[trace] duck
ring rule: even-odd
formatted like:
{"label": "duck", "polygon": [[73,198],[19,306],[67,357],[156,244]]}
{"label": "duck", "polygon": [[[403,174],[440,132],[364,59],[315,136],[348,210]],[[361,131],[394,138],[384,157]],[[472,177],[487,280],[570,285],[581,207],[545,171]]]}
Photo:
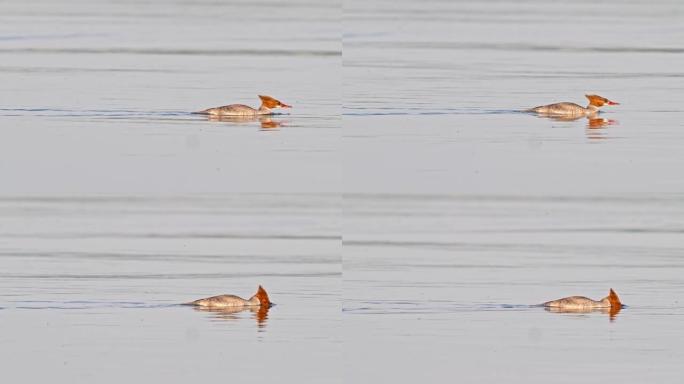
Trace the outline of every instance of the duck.
{"label": "duck", "polygon": [[586,94],[585,97],[590,101],[586,108],[571,102],[563,102],[539,106],[526,110],[526,112],[536,113],[543,116],[558,117],[570,117],[593,116],[598,115],[600,108],[606,105],[619,105],[619,103],[598,95],[592,94]]}
{"label": "duck", "polygon": [[235,295],[226,294],[199,299],[186,304],[202,308],[221,309],[225,308],[232,309],[249,309],[255,307],[266,308],[270,308],[272,304],[266,291],[261,285],[259,285],[255,294],[250,299],[245,299]]}
{"label": "duck", "polygon": [[622,308],[623,306],[616,292],[611,288],[608,295],[600,300],[593,300],[589,298],[581,296],[572,296],[546,302],[542,304],[542,306],[559,311],[576,312],[580,312],[604,309],[613,309],[618,310]]}
{"label": "duck", "polygon": [[257,109],[241,104],[233,104],[211,108],[193,113],[199,114],[203,114],[215,116],[254,116],[269,115],[273,114],[272,109],[279,108],[292,108],[292,106],[284,103],[270,96],[262,95],[258,95],[261,101],[261,106]]}

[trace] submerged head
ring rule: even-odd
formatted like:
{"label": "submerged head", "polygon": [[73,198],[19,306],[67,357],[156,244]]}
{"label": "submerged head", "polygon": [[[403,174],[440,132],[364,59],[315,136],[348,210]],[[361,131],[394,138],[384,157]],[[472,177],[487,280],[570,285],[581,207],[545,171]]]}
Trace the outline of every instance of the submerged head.
{"label": "submerged head", "polygon": [[266,292],[261,285],[259,285],[256,293],[255,293],[254,297],[258,299],[259,302],[261,307],[269,308],[272,304],[269,299],[267,292]]}
{"label": "submerged head", "polygon": [[622,304],[618,296],[612,288],[611,288],[609,292],[609,294],[607,298],[611,305],[611,308],[622,308]]}
{"label": "submerged head", "polygon": [[269,96],[262,95],[258,95],[262,102],[262,105],[269,109],[278,108],[292,108],[292,106],[285,104],[274,98]]}
{"label": "submerged head", "polygon": [[619,103],[615,102],[612,101],[604,97],[597,95],[592,95],[585,95],[589,100],[589,104],[598,108],[603,106],[606,105],[619,105]]}

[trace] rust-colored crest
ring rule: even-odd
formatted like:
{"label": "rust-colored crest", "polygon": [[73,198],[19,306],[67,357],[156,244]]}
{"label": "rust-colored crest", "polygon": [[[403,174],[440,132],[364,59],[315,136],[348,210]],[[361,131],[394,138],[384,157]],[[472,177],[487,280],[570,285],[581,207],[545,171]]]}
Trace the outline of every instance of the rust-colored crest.
{"label": "rust-colored crest", "polygon": [[281,103],[276,99],[269,96],[262,95],[258,95],[258,96],[261,100],[263,105],[268,108],[274,108],[278,107]]}
{"label": "rust-colored crest", "polygon": [[598,95],[585,95],[589,100],[590,104],[597,107],[600,107],[608,103],[608,99],[600,96]]}
{"label": "rust-colored crest", "polygon": [[258,288],[258,289],[255,295],[254,295],[259,301],[261,306],[264,307],[270,307],[271,302],[270,301],[267,293],[260,284]]}
{"label": "rust-colored crest", "polygon": [[611,308],[615,307],[620,308],[622,307],[622,303],[620,301],[618,296],[612,288],[611,288],[609,292],[608,298],[611,304]]}

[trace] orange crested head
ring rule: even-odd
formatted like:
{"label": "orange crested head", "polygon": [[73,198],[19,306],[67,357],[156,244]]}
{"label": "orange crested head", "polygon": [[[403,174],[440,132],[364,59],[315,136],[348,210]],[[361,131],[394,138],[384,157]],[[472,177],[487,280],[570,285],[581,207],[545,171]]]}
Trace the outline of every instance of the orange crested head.
{"label": "orange crested head", "polygon": [[618,296],[612,288],[611,288],[609,292],[608,299],[611,305],[611,308],[622,308],[622,304]]}
{"label": "orange crested head", "polygon": [[588,94],[584,96],[589,100],[589,104],[594,106],[597,107],[601,107],[605,105],[619,105],[619,103],[615,102],[612,101],[604,97],[597,95],[592,94],[590,95]]}
{"label": "orange crested head", "polygon": [[271,303],[269,299],[268,295],[264,288],[260,285],[259,285],[256,293],[254,296],[259,300],[260,304],[261,307],[265,307],[267,308],[271,306]]}
{"label": "orange crested head", "polygon": [[262,102],[262,105],[270,109],[275,108],[291,108],[291,106],[284,103],[272,97],[264,95],[258,95]]}

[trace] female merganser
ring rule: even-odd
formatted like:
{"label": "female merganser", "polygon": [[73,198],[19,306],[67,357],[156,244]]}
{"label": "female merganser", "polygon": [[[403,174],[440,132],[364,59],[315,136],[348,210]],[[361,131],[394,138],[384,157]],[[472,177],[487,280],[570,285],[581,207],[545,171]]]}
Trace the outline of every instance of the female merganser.
{"label": "female merganser", "polygon": [[271,305],[267,292],[259,285],[257,292],[248,300],[242,298],[234,295],[220,295],[197,300],[186,304],[207,308],[242,308],[246,309],[249,307],[262,307],[269,308]]}
{"label": "female merganser", "polygon": [[598,95],[584,95],[589,99],[589,103],[586,108],[574,103],[564,102],[541,106],[536,107],[528,110],[525,112],[534,112],[544,116],[589,116],[598,114],[600,108],[605,105],[619,105],[619,103],[612,101]]}
{"label": "female merganser", "polygon": [[622,304],[617,295],[611,288],[608,296],[598,301],[593,300],[582,296],[576,296],[568,297],[543,303],[543,306],[551,309],[555,309],[559,311],[576,312],[586,312],[597,309],[605,309],[609,308],[618,310],[622,308]]}
{"label": "female merganser", "polygon": [[277,108],[291,108],[291,106],[283,103],[276,99],[269,96],[258,95],[262,102],[259,108],[255,109],[246,105],[238,104],[234,104],[212,108],[197,112],[195,113],[222,116],[246,116],[269,115],[273,113],[270,109]]}

